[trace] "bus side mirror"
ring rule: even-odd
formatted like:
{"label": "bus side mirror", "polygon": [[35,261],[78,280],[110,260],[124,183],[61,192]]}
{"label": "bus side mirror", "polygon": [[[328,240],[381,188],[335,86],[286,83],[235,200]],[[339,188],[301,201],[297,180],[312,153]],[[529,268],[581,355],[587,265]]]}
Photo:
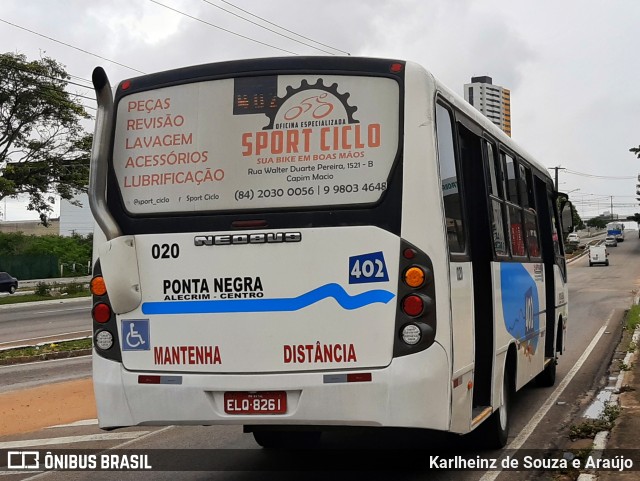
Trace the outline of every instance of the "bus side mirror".
{"label": "bus side mirror", "polygon": [[567,194],[559,194],[560,202],[559,201],[561,222],[562,226],[563,236],[564,237],[569,233],[574,231],[573,212],[573,206],[566,195]]}

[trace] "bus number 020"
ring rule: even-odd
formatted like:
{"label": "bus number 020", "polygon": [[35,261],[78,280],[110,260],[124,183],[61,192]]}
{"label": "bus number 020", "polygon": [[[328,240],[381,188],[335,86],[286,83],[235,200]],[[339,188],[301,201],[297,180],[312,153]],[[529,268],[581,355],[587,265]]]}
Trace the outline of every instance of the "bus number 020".
{"label": "bus number 020", "polygon": [[384,266],[383,262],[379,259],[374,259],[372,260],[364,260],[361,264],[358,259],[354,264],[350,274],[357,279],[361,277],[369,278],[373,277],[380,278],[384,277]]}
{"label": "bus number 020", "polygon": [[151,251],[153,259],[167,259],[174,258],[174,259],[179,257],[179,244],[153,244]]}

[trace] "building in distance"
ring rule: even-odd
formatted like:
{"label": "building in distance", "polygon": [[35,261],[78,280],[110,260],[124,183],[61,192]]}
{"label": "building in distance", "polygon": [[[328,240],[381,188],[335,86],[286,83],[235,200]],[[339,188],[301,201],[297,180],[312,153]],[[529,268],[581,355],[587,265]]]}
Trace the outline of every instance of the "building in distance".
{"label": "building in distance", "polygon": [[511,113],[510,90],[492,83],[492,78],[487,76],[472,77],[471,82],[464,85],[464,96],[467,101],[507,134],[511,138]]}

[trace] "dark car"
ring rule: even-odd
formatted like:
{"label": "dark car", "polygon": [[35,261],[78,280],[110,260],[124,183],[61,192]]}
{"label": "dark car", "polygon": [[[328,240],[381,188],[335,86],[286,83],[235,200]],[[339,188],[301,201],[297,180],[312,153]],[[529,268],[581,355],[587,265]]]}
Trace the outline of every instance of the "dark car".
{"label": "dark car", "polygon": [[0,292],[8,292],[12,294],[17,290],[18,286],[18,280],[6,272],[0,272]]}

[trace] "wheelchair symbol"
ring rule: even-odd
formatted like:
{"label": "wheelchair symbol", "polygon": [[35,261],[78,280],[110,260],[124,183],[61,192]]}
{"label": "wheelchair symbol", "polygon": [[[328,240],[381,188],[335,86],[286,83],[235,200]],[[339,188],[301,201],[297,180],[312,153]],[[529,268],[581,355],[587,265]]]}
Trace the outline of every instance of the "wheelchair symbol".
{"label": "wheelchair symbol", "polygon": [[149,333],[149,320],[123,320],[123,333],[124,339],[123,346],[123,350],[150,350]]}
{"label": "wheelchair symbol", "polygon": [[[135,331],[135,327],[134,322],[128,325],[130,326],[129,332],[127,335],[127,343],[130,347],[135,348],[145,344],[145,342],[139,332]],[[135,342],[132,340],[135,339]]]}

